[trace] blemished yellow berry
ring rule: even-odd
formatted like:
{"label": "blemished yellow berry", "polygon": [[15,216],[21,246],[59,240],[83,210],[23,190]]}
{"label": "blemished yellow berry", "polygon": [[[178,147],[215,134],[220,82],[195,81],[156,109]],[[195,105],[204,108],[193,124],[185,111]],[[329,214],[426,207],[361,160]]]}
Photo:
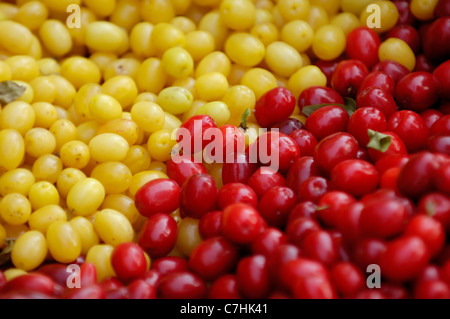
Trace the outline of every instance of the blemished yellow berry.
{"label": "blemished yellow berry", "polygon": [[101,182],[104,187],[106,194],[117,194],[125,192],[128,188],[131,182],[132,174],[129,168],[124,164],[120,162],[106,162],[98,165],[93,169],[90,176],[96,179]]}
{"label": "blemished yellow berry", "polygon": [[312,65],[308,65],[301,68],[290,77],[288,81],[287,88],[291,91],[294,96],[298,97],[302,91],[312,86],[326,86],[327,79],[324,73],[316,66]]}
{"label": "blemished yellow berry", "polygon": [[279,0],[277,3],[277,7],[282,18],[287,22],[295,20],[306,20],[308,16],[310,9],[310,5],[309,0]]}
{"label": "blemished yellow berry", "polygon": [[203,114],[211,116],[219,127],[223,125],[229,120],[230,116],[230,112],[228,107],[224,102],[220,101],[213,101],[211,102],[205,103],[205,104],[198,108],[196,112],[195,113],[196,115]]}
{"label": "blemished yellow berry", "polygon": [[195,83],[195,87],[197,94],[198,98],[205,101],[209,101],[220,100],[223,96],[227,90],[229,86],[226,76],[219,72],[211,72],[198,77]]}
{"label": "blemished yellow berry", "polygon": [[175,15],[175,9],[172,3],[172,1],[168,0],[143,0],[140,7],[140,11],[142,19],[151,23],[156,24],[162,22],[169,22]]}
{"label": "blemished yellow berry", "polygon": [[34,79],[29,83],[33,90],[34,94],[33,102],[44,102],[53,103],[56,98],[57,94],[57,90],[55,85],[49,76],[41,76]]}
{"label": "blemished yellow berry", "polygon": [[167,22],[163,22],[155,24],[151,35],[151,41],[157,53],[161,54],[170,48],[179,46],[182,47],[185,45],[186,39],[185,34],[179,29],[171,24]]}
{"label": "blemished yellow berry", "polygon": [[165,51],[162,57],[162,65],[167,74],[173,77],[178,78],[183,78],[189,76],[193,72],[194,66],[194,61],[192,57],[186,49],[179,47],[172,47]]}
{"label": "blemished yellow berry", "polygon": [[265,49],[264,44],[256,37],[248,33],[237,32],[228,37],[225,44],[225,51],[232,61],[236,63],[241,65],[250,67],[254,66],[258,64],[264,59]]}
{"label": "blemished yellow berry", "polygon": [[276,41],[267,46],[266,50],[265,61],[272,71],[282,76],[289,77],[300,68],[302,67],[303,63],[302,58],[299,52],[293,47],[285,43],[280,41]]}
{"label": "blemished yellow berry", "polygon": [[23,55],[15,55],[5,60],[5,62],[9,67],[11,71],[12,75],[12,80],[16,80],[21,81],[28,82],[32,80],[40,75],[39,67],[36,60],[32,57]]}
{"label": "blemished yellow berry", "polygon": [[0,132],[0,168],[3,170],[9,170],[17,168],[22,162],[24,158],[25,154],[25,144],[22,135],[17,131],[13,129],[2,129]]}
{"label": "blemished yellow berry", "polygon": [[56,142],[56,151],[60,150],[61,146],[70,141],[78,139],[78,132],[77,128],[70,120],[66,119],[59,119],[53,123],[50,127],[49,131],[55,136]]}
{"label": "blemished yellow berry", "polygon": [[140,61],[138,59],[130,57],[131,58],[125,58],[117,59],[108,63],[104,68],[103,73],[103,77],[105,81],[110,79],[116,76],[123,75],[128,76],[135,79],[140,65]]}
{"label": "blemished yellow berry", "polygon": [[140,145],[132,145],[129,149],[126,156],[122,161],[130,170],[133,175],[141,171],[147,170],[151,162],[151,159],[146,148]]}
{"label": "blemished yellow berry", "polygon": [[105,243],[109,245],[116,246],[121,243],[128,242],[132,241],[134,236],[134,231],[131,224],[127,218],[123,214],[116,210],[107,208],[102,210],[96,215],[94,224],[94,228],[101,239]]}
{"label": "blemished yellow berry", "polygon": [[125,110],[130,107],[133,103],[138,94],[138,88],[136,83],[132,77],[124,75],[118,75],[107,80],[103,83],[101,88],[102,92],[111,96],[117,100],[123,108]]}
{"label": "blemished yellow berry", "polygon": [[23,135],[34,126],[35,120],[35,113],[33,109],[29,103],[21,101],[15,101],[10,103],[3,107],[0,113],[0,127],[3,129],[13,129]]}
{"label": "blemished yellow berry", "polygon": [[128,196],[124,194],[111,194],[106,196],[101,208],[102,209],[108,208],[113,209],[120,212],[128,219],[130,223],[134,223],[139,217],[139,213],[135,206],[134,200]]}
{"label": "blemished yellow berry", "polygon": [[9,51],[15,54],[27,54],[30,50],[33,40],[33,35],[31,31],[25,26],[19,23],[9,20],[0,21],[0,47]]}
{"label": "blemished yellow berry", "polygon": [[36,158],[46,154],[52,154],[56,148],[56,139],[54,135],[48,130],[43,128],[32,128],[25,134],[24,138],[26,153],[31,156]]}
{"label": "blemished yellow berry", "polygon": [[241,122],[241,118],[243,113],[247,108],[253,110],[255,106],[256,101],[255,94],[250,88],[244,85],[234,85],[228,89],[224,96],[222,100],[228,107],[230,111],[230,118],[231,124],[238,126]]}
{"label": "blemished yellow berry", "polygon": [[81,254],[86,255],[90,248],[94,246],[99,244],[99,238],[96,232],[95,232],[93,224],[86,218],[81,216],[77,216],[69,220],[70,224],[80,238],[81,242]]}
{"label": "blemished yellow berry", "polygon": [[47,245],[49,252],[54,259],[58,262],[63,263],[68,263],[75,260],[80,256],[81,252],[81,240],[78,234],[72,226],[68,221],[54,221],[48,228],[46,233]]}
{"label": "blemished yellow berry", "polygon": [[137,142],[140,135],[141,131],[138,126],[133,120],[129,119],[119,118],[121,119],[114,119],[107,122],[100,126],[96,131],[95,135],[106,133],[114,133],[119,135],[126,139],[129,145],[133,145]]}
{"label": "blemished yellow berry", "polygon": [[0,176],[0,196],[4,196],[11,193],[18,193],[27,196],[30,188],[35,182],[34,176],[30,170],[25,168],[17,168],[8,171],[4,173]]}
{"label": "blemished yellow berry", "polygon": [[8,64],[7,65],[4,61],[0,61],[0,82],[12,80],[12,74],[11,69]]}
{"label": "blemished yellow berry", "polygon": [[55,19],[50,19],[42,23],[39,29],[39,36],[45,49],[53,56],[59,57],[67,54],[71,50],[73,45],[72,38],[68,29],[66,25],[60,21]]}
{"label": "blemished yellow berry", "polygon": [[106,122],[110,120],[116,119],[120,119],[122,115],[122,107],[120,103],[113,97],[109,95],[105,94],[96,94],[90,99],[88,107],[89,109],[89,113],[91,117],[101,123]]}
{"label": "blemished yellow berry", "polygon": [[0,216],[7,224],[12,225],[18,225],[25,224],[28,220],[31,214],[32,207],[29,200],[24,195],[17,193],[10,193],[3,197],[0,202]]}
{"label": "blemished yellow berry", "polygon": [[62,198],[66,198],[68,193],[73,186],[74,185],[79,181],[86,178],[87,177],[84,172],[78,169],[74,168],[66,168],[61,171],[61,172],[58,177],[56,184],[57,189]]}
{"label": "blemished yellow berry", "polygon": [[44,206],[55,204],[53,205],[59,205],[60,197],[57,188],[53,184],[46,181],[39,181],[34,183],[29,190],[28,197],[31,204],[33,210],[36,210]]}
{"label": "blemished yellow berry", "polygon": [[96,51],[109,52],[116,52],[120,50],[124,43],[128,42],[128,35],[126,31],[118,26],[110,22],[106,21],[96,21],[87,25],[85,35],[85,42],[88,47],[92,50]]}
{"label": "blemished yellow berry", "polygon": [[163,128],[165,120],[165,114],[163,109],[158,104],[151,102],[146,101],[142,101],[137,103],[132,106],[131,111],[131,115],[133,120],[140,128],[146,132],[153,132]]}
{"label": "blemished yellow berry", "polygon": [[74,211],[77,215],[82,216],[86,216],[94,213],[104,200],[105,194],[105,190],[102,184],[98,180],[89,177],[89,178],[82,179],[75,184],[70,190],[67,196],[67,204],[69,209]]}
{"label": "blemished yellow berry", "polygon": [[253,2],[249,0],[225,0],[221,2],[219,9],[220,11],[220,16],[225,26],[233,30],[240,31],[244,31],[251,28],[254,25],[256,17],[256,8]]}
{"label": "blemished yellow berry", "polygon": [[176,143],[176,140],[172,139],[172,131],[162,129],[151,134],[148,140],[147,147],[149,153],[152,159],[159,161],[163,161],[164,162],[170,160],[171,156],[171,152]]}
{"label": "blemished yellow berry", "polygon": [[61,159],[64,166],[68,168],[72,168],[81,169],[87,166],[90,160],[90,151],[88,145],[81,141],[74,140],[66,143],[62,146],[59,153]]}
{"label": "blemished yellow berry", "polygon": [[256,99],[259,99],[263,94],[272,89],[278,86],[277,80],[273,74],[265,69],[261,68],[253,68],[245,72],[243,76],[242,76],[240,84],[244,85],[252,89],[255,95]]}
{"label": "blemished yellow berry", "polygon": [[20,6],[19,10],[17,12],[14,16],[13,19],[21,24],[25,26],[32,31],[38,29],[41,24],[45,22],[49,14],[48,9],[42,2],[36,1],[29,1]]}
{"label": "blemished yellow berry", "polygon": [[251,34],[256,37],[266,46],[267,46],[273,42],[278,40],[279,36],[279,31],[277,27],[271,22],[263,22],[256,24],[250,31]]}
{"label": "blemished yellow berry", "polygon": [[100,70],[96,64],[90,60],[86,58],[82,57],[71,57],[63,61],[61,65],[61,75],[72,83],[73,86],[77,89],[81,88],[84,84],[91,83],[99,83],[101,79],[101,74]]}
{"label": "blemished yellow berry", "polygon": [[100,283],[104,279],[108,277],[115,277],[116,275],[111,263],[111,256],[114,250],[113,246],[105,244],[98,244],[91,247],[88,251],[86,255],[86,262],[94,264],[97,271],[97,279]]}
{"label": "blemished yellow berry", "polygon": [[31,230],[24,233],[18,237],[13,246],[11,253],[11,260],[14,266],[18,269],[26,271],[30,271],[36,268],[41,265],[44,261],[47,255],[47,243],[44,234],[40,232],[35,230]]}
{"label": "blemished yellow berry", "polygon": [[117,0],[114,9],[112,13],[109,17],[109,20],[113,23],[129,31],[131,30],[133,26],[140,22],[141,18],[140,17],[140,13],[139,9],[140,1],[138,0]]}
{"label": "blemished yellow berry", "polygon": [[50,204],[52,205],[47,205],[40,208],[34,211],[31,215],[28,221],[31,230],[37,230],[42,233],[45,234],[47,230],[51,223],[55,221],[63,221],[67,220],[67,215],[64,209],[60,205]]}
{"label": "blemished yellow berry", "polygon": [[205,74],[213,72],[219,72],[227,77],[230,73],[231,63],[230,58],[224,53],[220,51],[215,51],[208,54],[202,59],[199,61],[195,71],[195,79]]}
{"label": "blemished yellow berry", "polygon": [[89,149],[91,157],[97,162],[101,162],[120,161],[124,159],[129,149],[129,145],[126,139],[121,136],[117,134],[111,133],[104,133],[96,136],[92,138],[89,142]]}
{"label": "blemished yellow berry", "polygon": [[32,171],[37,181],[47,181],[53,184],[56,182],[58,176],[62,170],[63,165],[61,160],[58,156],[51,154],[45,154],[36,159],[32,166]]}
{"label": "blemished yellow berry", "polygon": [[198,23],[198,30],[201,30],[209,32],[212,34],[215,40],[215,44],[216,50],[222,50],[226,39],[230,32],[230,31],[226,26],[221,18],[219,10],[215,9],[202,15]]}
{"label": "blemished yellow berry", "polygon": [[214,38],[211,33],[201,30],[194,30],[186,33],[186,43],[185,48],[189,53],[194,61],[199,61],[205,56],[215,50],[215,43]]}
{"label": "blemished yellow berry", "polygon": [[181,114],[189,110],[193,102],[193,96],[191,92],[187,89],[182,87],[173,86],[163,89],[158,95],[156,103],[166,112],[176,115]]}
{"label": "blemished yellow berry", "polygon": [[336,26],[342,29],[344,32],[346,36],[353,30],[360,26],[360,21],[359,17],[358,17],[352,13],[348,12],[343,12],[338,14],[331,18],[330,23],[331,24]]}
{"label": "blemished yellow berry", "polygon": [[[196,30],[196,23],[187,17],[183,16],[175,16],[170,22],[172,25],[176,27],[182,31],[186,34],[189,32]],[[178,0],[181,1],[185,1],[183,0]]]}
{"label": "blemished yellow berry", "polygon": [[346,39],[344,31],[338,27],[329,24],[321,27],[315,33],[312,45],[312,49],[315,54],[320,58],[324,60],[332,60],[338,57],[342,54],[345,49]]}

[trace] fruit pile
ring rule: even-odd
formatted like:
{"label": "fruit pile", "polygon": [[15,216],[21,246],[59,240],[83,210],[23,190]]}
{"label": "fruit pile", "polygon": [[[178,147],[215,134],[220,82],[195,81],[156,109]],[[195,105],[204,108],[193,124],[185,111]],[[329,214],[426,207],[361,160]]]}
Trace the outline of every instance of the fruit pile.
{"label": "fruit pile", "polygon": [[[276,0],[9,0],[0,2],[0,298],[180,299],[205,298],[352,298],[363,299],[450,298],[450,146],[450,0]],[[192,154],[179,145],[191,146]],[[218,131],[215,140],[207,134]]]}

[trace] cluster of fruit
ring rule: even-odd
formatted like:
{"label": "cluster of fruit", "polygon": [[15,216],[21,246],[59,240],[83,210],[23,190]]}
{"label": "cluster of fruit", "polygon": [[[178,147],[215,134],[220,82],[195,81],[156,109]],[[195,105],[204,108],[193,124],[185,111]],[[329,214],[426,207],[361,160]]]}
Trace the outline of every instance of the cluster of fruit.
{"label": "cluster of fruit", "polygon": [[[376,0],[19,0],[0,3],[0,259],[0,298],[187,298],[450,298],[450,245],[446,244],[450,226],[450,0]],[[207,130],[219,131],[224,154],[213,163],[175,152],[178,142],[205,153],[212,142]],[[380,267],[380,282],[371,290],[366,281],[368,266]],[[176,134],[182,129],[190,133],[182,138]]]}

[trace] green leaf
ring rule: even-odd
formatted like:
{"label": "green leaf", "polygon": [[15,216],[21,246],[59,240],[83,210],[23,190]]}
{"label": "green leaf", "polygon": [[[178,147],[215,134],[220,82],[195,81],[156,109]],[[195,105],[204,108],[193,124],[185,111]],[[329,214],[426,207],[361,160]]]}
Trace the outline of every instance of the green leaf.
{"label": "green leaf", "polygon": [[75,211],[73,208],[68,214],[67,218],[68,222],[70,220],[72,216]]}
{"label": "green leaf", "polygon": [[5,81],[0,83],[0,103],[5,104],[11,103],[12,102],[21,96],[22,96],[26,89],[25,87],[18,84],[12,81]]}
{"label": "green leaf", "polygon": [[323,107],[328,106],[339,106],[341,107],[351,116],[356,109],[356,103],[353,99],[349,98],[344,98],[346,104],[332,103],[326,103],[313,105],[309,105],[302,108],[302,112],[306,117],[310,116],[313,112]]}
{"label": "green leaf", "polygon": [[349,97],[344,97],[344,102],[346,106],[346,110],[349,115],[349,116],[353,116],[352,115],[356,109],[357,105],[356,106],[356,102],[353,98]]}
{"label": "green leaf", "polygon": [[1,251],[0,256],[0,265],[3,265],[7,263],[11,260],[11,252],[14,244],[14,240],[10,239],[6,239],[7,246]]}
{"label": "green leaf", "polygon": [[251,114],[251,112],[250,108],[247,108],[243,113],[241,117],[241,123],[239,127],[243,128],[245,131],[248,128],[248,124],[247,123],[248,118]]}
{"label": "green leaf", "polygon": [[369,143],[367,144],[367,148],[371,148],[379,151],[384,153],[388,150],[392,142],[392,137],[389,135],[368,129],[368,135],[370,139]]}

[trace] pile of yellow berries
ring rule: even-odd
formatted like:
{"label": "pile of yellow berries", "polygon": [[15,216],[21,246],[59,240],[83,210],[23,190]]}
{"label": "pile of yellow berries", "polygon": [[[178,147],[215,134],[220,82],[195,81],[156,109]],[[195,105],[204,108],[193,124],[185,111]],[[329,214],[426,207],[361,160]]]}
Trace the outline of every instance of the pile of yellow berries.
{"label": "pile of yellow berries", "polygon": [[[134,206],[134,197],[138,189],[148,181],[158,178],[167,178],[165,162],[170,159],[174,132],[184,121],[197,114],[209,114],[219,126],[226,124],[239,125],[243,110],[254,108],[255,101],[267,91],[278,86],[286,87],[297,97],[307,87],[327,84],[326,75],[316,66],[311,64],[312,59],[333,60],[345,51],[346,36],[350,31],[366,23],[368,3],[377,3],[381,9],[381,33],[390,28],[399,15],[395,5],[389,1],[347,0],[26,0],[9,1],[0,2],[0,82],[12,81],[26,89],[15,101],[1,104],[0,121],[0,248],[4,249],[13,241],[11,256],[12,267],[4,271],[8,280],[37,268],[46,261],[70,263],[82,255],[96,266],[99,280],[115,274],[110,263],[111,252],[117,244],[136,240],[145,219]],[[181,219],[177,211],[171,215],[179,222],[179,241],[171,254],[185,256],[201,241],[198,231],[198,221],[189,218]],[[221,165],[214,164],[206,166],[220,188],[221,182]],[[251,116],[247,144],[256,139],[258,126]],[[393,45],[387,57],[403,62],[406,56]],[[297,108],[292,116],[304,121]]]}

